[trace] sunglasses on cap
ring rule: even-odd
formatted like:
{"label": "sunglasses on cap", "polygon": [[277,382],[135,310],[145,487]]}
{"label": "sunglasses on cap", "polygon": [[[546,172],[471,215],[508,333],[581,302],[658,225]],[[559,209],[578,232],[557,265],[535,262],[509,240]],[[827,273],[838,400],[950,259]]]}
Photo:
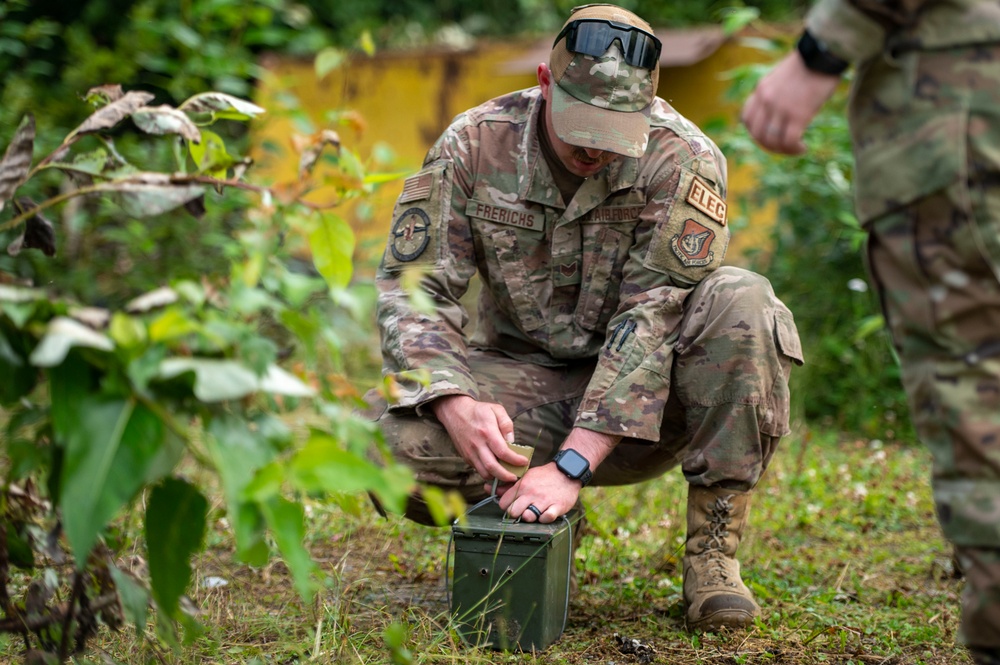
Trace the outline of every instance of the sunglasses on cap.
{"label": "sunglasses on cap", "polygon": [[661,41],[653,35],[634,26],[604,19],[580,19],[567,24],[555,39],[553,47],[565,36],[567,51],[593,56],[602,56],[616,40],[620,43],[625,62],[636,67],[652,70],[658,62],[661,49]]}

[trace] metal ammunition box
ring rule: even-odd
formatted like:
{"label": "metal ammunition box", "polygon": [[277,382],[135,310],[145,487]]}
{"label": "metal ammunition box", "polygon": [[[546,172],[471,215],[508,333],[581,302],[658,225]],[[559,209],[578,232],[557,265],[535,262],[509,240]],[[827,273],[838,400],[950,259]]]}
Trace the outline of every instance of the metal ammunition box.
{"label": "metal ammunition box", "polygon": [[517,522],[507,519],[495,500],[471,510],[463,524],[457,522],[451,527],[455,550],[452,583],[451,613],[460,634],[468,644],[506,650],[519,649],[525,651],[542,650],[559,638],[565,626],[571,570],[571,542],[569,521],[563,519],[551,524]]}

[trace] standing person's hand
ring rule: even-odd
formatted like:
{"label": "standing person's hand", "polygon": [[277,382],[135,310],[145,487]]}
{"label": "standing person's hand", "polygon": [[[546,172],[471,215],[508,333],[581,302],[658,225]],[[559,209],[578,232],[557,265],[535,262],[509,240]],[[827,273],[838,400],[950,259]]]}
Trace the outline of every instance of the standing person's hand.
{"label": "standing person's hand", "polygon": [[762,78],[742,109],[741,119],[752,137],[762,148],[774,152],[792,155],[805,153],[806,147],[802,137],[806,129],[825,102],[832,96],[840,82],[839,75],[824,74],[808,69],[798,51],[793,51],[777,64],[772,71]]}
{"label": "standing person's hand", "polygon": [[528,465],[528,459],[511,451],[506,444],[514,441],[513,422],[501,404],[478,401],[466,395],[450,395],[436,399],[430,405],[438,419],[446,429],[460,456],[465,460],[488,482],[495,478],[506,483],[517,481],[517,476],[500,465],[500,459],[514,466]]}

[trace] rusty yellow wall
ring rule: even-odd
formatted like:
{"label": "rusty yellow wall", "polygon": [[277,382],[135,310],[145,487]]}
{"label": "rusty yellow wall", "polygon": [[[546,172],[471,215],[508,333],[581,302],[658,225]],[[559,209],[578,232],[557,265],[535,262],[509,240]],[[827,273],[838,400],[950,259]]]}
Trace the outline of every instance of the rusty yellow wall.
{"label": "rusty yellow wall", "polygon": [[[535,85],[535,70],[509,75],[500,74],[502,64],[520,58],[535,43],[480,44],[475,50],[462,52],[430,51],[403,54],[387,53],[353,59],[321,80],[316,79],[311,62],[272,59],[263,63],[271,75],[257,93],[258,102],[268,110],[281,107],[281,94],[292,92],[317,128],[327,127],[326,114],[330,111],[350,109],[358,112],[367,125],[362,132],[338,127],[343,144],[369,160],[377,143],[387,143],[395,154],[394,164],[381,170],[418,169],[427,149],[456,114],[500,94]],[[757,56],[750,50],[728,42],[707,59],[691,67],[663,69],[658,93],[697,124],[722,116],[735,120],[739,108],[721,102],[727,83],[720,74]],[[358,236],[357,265],[362,270],[380,257],[394,202],[402,186],[401,180],[381,186],[368,204],[342,206],[336,210],[350,221]],[[271,112],[254,130],[256,175],[286,181],[294,179],[297,161],[291,148],[291,135],[301,131],[290,117]],[[738,262],[743,249],[763,242],[764,224],[755,224],[749,229],[734,229],[729,262]],[[751,184],[749,175],[730,169],[730,198]],[[279,161],[260,148],[267,143],[284,148],[289,155]],[[324,200],[321,192],[315,199]]]}

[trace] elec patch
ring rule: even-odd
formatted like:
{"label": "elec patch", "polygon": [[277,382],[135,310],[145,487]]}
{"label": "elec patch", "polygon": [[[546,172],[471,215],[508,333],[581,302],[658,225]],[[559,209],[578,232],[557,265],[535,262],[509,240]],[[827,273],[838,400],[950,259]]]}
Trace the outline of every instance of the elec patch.
{"label": "elec patch", "polygon": [[699,178],[695,175],[692,179],[686,200],[688,203],[722,225],[726,226],[726,219],[727,205],[724,199]]}

